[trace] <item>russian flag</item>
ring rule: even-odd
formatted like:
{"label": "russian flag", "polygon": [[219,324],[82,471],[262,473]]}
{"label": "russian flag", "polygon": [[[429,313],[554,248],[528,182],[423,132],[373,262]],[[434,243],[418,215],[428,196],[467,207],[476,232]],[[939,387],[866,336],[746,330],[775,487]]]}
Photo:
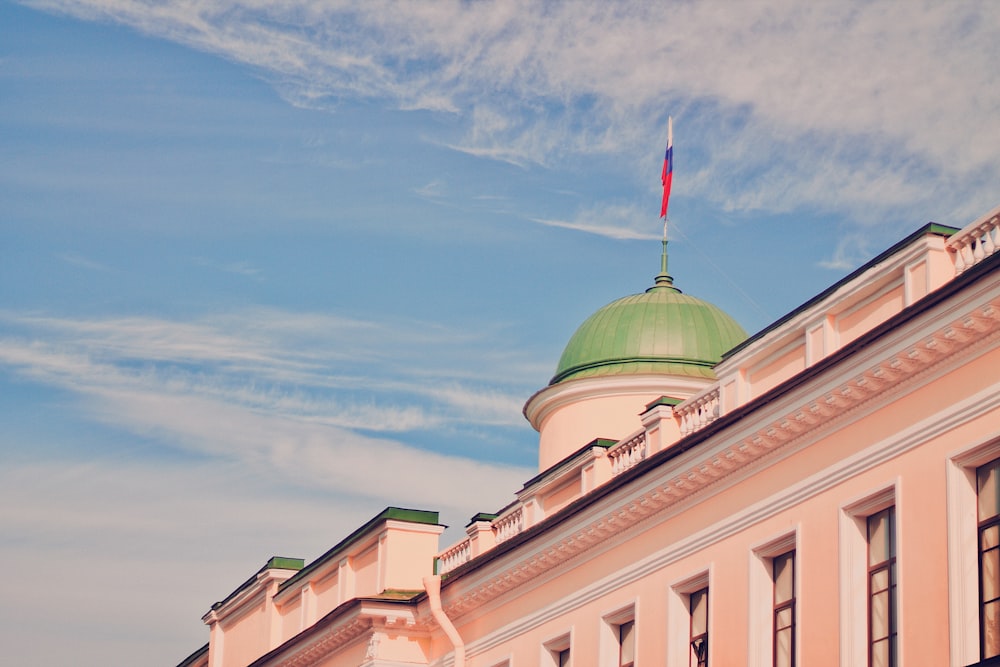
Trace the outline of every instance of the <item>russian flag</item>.
{"label": "russian flag", "polygon": [[665,218],[667,214],[670,193],[671,189],[673,165],[672,150],[672,118],[668,116],[668,140],[666,148],[662,173],[661,178],[663,186],[663,190],[660,217]]}

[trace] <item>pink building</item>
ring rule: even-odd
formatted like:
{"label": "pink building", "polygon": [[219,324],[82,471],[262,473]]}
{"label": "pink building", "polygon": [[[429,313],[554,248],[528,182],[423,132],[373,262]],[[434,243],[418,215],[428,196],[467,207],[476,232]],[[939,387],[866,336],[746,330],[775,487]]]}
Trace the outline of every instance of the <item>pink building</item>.
{"label": "pink building", "polygon": [[540,434],[539,471],[504,509],[471,518],[465,539],[440,551],[437,513],[388,507],[313,563],[275,557],[205,615],[210,642],[180,664],[202,667],[353,667],[468,666],[472,667],[789,666],[1000,665],[1000,252],[1000,206],[961,230],[929,224],[751,338],[721,310],[677,290],[664,262],[650,290],[608,304],[583,324],[568,344],[551,383],[527,400],[525,415]]}

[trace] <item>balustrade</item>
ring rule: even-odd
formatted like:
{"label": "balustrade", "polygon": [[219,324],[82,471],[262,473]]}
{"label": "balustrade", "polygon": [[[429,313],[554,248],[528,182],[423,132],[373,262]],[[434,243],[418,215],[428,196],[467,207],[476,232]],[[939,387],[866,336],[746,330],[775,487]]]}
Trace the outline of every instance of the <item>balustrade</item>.
{"label": "balustrade", "polygon": [[451,571],[472,559],[471,538],[467,538],[451,547],[439,555],[438,560],[439,564],[438,573],[441,574]]}
{"label": "balustrade", "polygon": [[612,468],[612,474],[617,475],[634,466],[647,457],[647,453],[645,431],[626,441],[621,442],[609,449],[607,455],[610,460]]}
{"label": "balustrade", "polygon": [[719,408],[720,394],[718,385],[714,385],[704,392],[695,396],[674,407],[675,413],[680,416],[680,425],[681,435],[685,436],[704,427],[719,417]]}
{"label": "balustrade", "polygon": [[968,226],[948,239],[947,246],[955,254],[956,274],[960,274],[992,255],[1000,248],[1000,216],[994,212],[983,219]]}
{"label": "balustrade", "polygon": [[497,545],[519,534],[523,529],[523,507],[519,505],[493,520],[492,525]]}

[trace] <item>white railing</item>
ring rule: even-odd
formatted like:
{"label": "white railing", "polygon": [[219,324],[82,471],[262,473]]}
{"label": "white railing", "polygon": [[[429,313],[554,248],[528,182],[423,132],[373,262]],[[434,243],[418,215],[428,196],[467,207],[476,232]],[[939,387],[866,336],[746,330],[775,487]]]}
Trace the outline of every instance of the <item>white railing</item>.
{"label": "white railing", "polygon": [[647,457],[646,434],[644,430],[631,439],[622,441],[612,447],[608,450],[607,455],[610,460],[612,468],[612,474],[617,475],[634,466]]}
{"label": "white railing", "polygon": [[496,544],[499,544],[513,537],[522,532],[524,528],[523,521],[523,509],[521,505],[516,505],[493,520],[492,526],[495,537]]}
{"label": "white railing", "polygon": [[455,569],[461,565],[471,560],[472,555],[471,542],[471,538],[467,538],[441,553],[438,558],[439,563],[438,570],[438,574],[443,574]]}
{"label": "white railing", "polygon": [[960,274],[989,257],[1000,249],[1000,206],[985,216],[972,223],[948,239],[947,244],[948,249],[955,253],[956,269],[956,274]]}
{"label": "white railing", "polygon": [[720,411],[719,405],[720,397],[719,386],[716,384],[674,407],[674,411],[680,418],[680,425],[681,435],[685,436],[704,427],[719,417]]}

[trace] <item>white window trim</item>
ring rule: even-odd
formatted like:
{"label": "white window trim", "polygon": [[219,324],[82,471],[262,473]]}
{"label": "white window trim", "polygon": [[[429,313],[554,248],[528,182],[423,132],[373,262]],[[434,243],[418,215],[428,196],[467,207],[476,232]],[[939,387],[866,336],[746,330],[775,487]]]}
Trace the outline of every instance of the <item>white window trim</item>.
{"label": "white window trim", "polygon": [[[898,491],[898,480],[893,484],[873,492],[859,499],[841,507],[839,530],[840,610],[840,664],[844,667],[855,667],[868,665],[868,560],[867,517],[892,506],[896,506],[896,533],[894,537],[897,548],[897,574],[899,571],[900,517]],[[905,664],[902,654],[902,642],[897,642],[897,664]],[[896,607],[899,627],[903,627],[903,610],[901,604]],[[902,599],[900,583],[897,579],[897,601]]]}
{"label": "white window trim", "polygon": [[709,612],[708,617],[709,654],[711,657],[711,651],[713,632],[713,594],[711,584],[711,565],[709,568],[671,584],[668,599],[667,622],[667,664],[687,667],[690,663],[691,650],[690,643],[691,615],[689,607],[689,595],[704,588],[709,587]]}
{"label": "white window trim", "polygon": [[540,667],[558,667],[558,656],[559,652],[570,649],[570,667],[574,664],[575,657],[572,650],[572,628],[570,631],[563,633],[544,642],[543,643],[541,652]]}
{"label": "white window trim", "polygon": [[[618,627],[623,623],[636,620],[638,601],[635,600],[626,605],[603,615],[599,640],[599,653],[600,659],[598,664],[602,666],[618,667],[619,647]],[[640,661],[639,654],[639,629],[637,621],[634,628],[635,650],[635,661],[637,665]]]}
{"label": "white window trim", "polygon": [[978,520],[976,468],[1000,457],[1000,439],[966,448],[950,456],[947,465],[948,570],[950,666],[961,667],[980,660],[979,611]]}
{"label": "white window trim", "polygon": [[[749,610],[748,663],[749,667],[771,667],[773,663],[773,600],[774,590],[772,566],[772,559],[794,550],[796,554],[794,575],[794,593],[796,600],[800,599],[799,590],[800,554],[796,530],[752,548],[749,559]],[[795,665],[802,664],[798,656],[801,642],[795,641]],[[799,631],[799,605],[795,604],[795,629]]]}

